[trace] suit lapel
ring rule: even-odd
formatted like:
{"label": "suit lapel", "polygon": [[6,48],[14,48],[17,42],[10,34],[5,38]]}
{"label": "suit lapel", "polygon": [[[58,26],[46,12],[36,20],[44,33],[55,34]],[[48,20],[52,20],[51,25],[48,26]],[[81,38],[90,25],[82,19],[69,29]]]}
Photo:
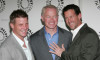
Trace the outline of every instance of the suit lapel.
{"label": "suit lapel", "polygon": [[27,59],[25,54],[23,50],[20,45],[12,34],[10,36],[10,40],[9,41],[13,42],[14,48],[16,47],[16,49],[20,50],[18,51],[22,53],[20,54],[24,55],[22,56],[25,57],[25,59]]}
{"label": "suit lapel", "polygon": [[[62,42],[64,45],[65,42],[63,38],[64,34],[63,36],[63,31],[59,28],[61,27],[58,27],[58,31],[59,35],[58,40],[58,44],[56,44],[60,47],[62,47]],[[54,59],[59,60],[59,57],[57,56],[54,57],[56,58]]]}
{"label": "suit lapel", "polygon": [[74,45],[72,44],[76,44],[74,43],[78,41],[77,40],[79,41],[79,38],[82,36],[81,33],[82,35],[84,30],[87,26],[87,24],[84,24],[79,31],[75,37],[74,36],[73,42],[72,42],[70,47]]}
{"label": "suit lapel", "polygon": [[80,32],[79,31],[73,40],[74,41],[70,44],[72,45],[77,41],[80,36]]}
{"label": "suit lapel", "polygon": [[[40,40],[41,38],[41,42],[40,46],[43,46],[39,48],[43,50],[40,50],[44,52],[45,51],[44,55],[45,54],[48,58],[48,59],[53,60],[51,59],[52,57],[52,56],[50,52],[49,51],[49,47],[46,40],[44,32],[44,28],[42,28],[39,33],[40,38],[41,36]],[[45,48],[46,49],[43,48],[44,46]]]}
{"label": "suit lapel", "polygon": [[[5,39],[4,44],[7,44],[3,46],[5,46],[5,50],[7,47],[7,51],[8,49],[10,53],[8,53],[7,52],[7,56],[9,55],[8,54],[12,55],[8,57],[12,59],[15,60],[27,60],[26,56],[25,56],[24,52],[17,41],[16,40],[15,38],[11,33],[6,40]],[[9,49],[8,47],[9,45]],[[6,47],[6,45],[7,45],[7,46]],[[10,51],[11,51],[12,52],[10,52]],[[8,58],[8,60],[9,60],[9,59]]]}
{"label": "suit lapel", "polygon": [[44,28],[42,28],[42,31],[41,29],[39,35],[41,38],[42,43],[43,41],[42,46],[46,46],[45,47],[48,51],[49,49],[45,36],[44,32]]}
{"label": "suit lapel", "polygon": [[63,34],[61,29],[59,28],[58,27],[59,33],[58,43],[58,47],[59,45],[61,48],[62,44],[63,43],[64,43],[63,39],[61,38],[63,38]]}

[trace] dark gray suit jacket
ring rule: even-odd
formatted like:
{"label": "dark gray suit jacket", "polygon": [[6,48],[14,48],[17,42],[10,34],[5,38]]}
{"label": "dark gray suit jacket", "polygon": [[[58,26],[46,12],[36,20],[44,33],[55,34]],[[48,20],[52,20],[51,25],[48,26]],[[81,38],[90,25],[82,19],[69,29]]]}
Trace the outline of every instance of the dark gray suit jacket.
{"label": "dark gray suit jacket", "polygon": [[[36,60],[53,60],[51,53],[50,54],[49,49],[44,33],[44,28],[42,28],[42,29],[38,31],[34,34],[30,36],[30,44],[34,55]],[[70,43],[72,38],[72,34],[69,32],[65,30],[58,27],[59,38],[58,41],[58,46],[59,44],[60,48],[63,43],[66,50],[67,50],[68,47]],[[57,56],[56,55],[55,60],[59,60],[61,59]]]}
{"label": "dark gray suit jacket", "polygon": [[70,46],[67,53],[65,52],[63,52],[61,56],[62,60],[94,60],[94,58],[95,58],[97,53],[98,53],[99,42],[99,38],[95,31],[89,27],[88,27],[86,23],[79,31],[73,40],[73,41]]}
{"label": "dark gray suit jacket", "polygon": [[[6,38],[7,39],[3,41],[0,46],[0,60],[27,60],[26,56],[22,48],[16,40],[14,36],[12,34]],[[32,60],[35,60],[33,54],[32,55]]]}

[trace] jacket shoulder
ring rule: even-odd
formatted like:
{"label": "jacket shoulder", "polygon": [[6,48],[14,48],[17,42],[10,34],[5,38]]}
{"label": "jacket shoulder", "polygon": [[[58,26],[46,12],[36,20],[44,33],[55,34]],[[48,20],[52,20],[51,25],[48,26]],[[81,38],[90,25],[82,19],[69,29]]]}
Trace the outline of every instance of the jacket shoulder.
{"label": "jacket shoulder", "polygon": [[30,38],[38,36],[41,30],[38,30],[38,31],[31,35]]}
{"label": "jacket shoulder", "polygon": [[60,28],[59,26],[59,30],[63,33],[68,35],[68,34],[72,35],[73,34],[69,31],[64,29],[65,28]]}
{"label": "jacket shoulder", "polygon": [[96,31],[93,29],[87,26],[88,27],[83,28],[85,29],[81,31],[85,31],[82,33],[89,33],[92,34],[90,33],[95,34],[97,35]]}
{"label": "jacket shoulder", "polygon": [[9,36],[1,43],[0,47],[8,46],[10,43],[9,39],[10,41],[10,36]]}

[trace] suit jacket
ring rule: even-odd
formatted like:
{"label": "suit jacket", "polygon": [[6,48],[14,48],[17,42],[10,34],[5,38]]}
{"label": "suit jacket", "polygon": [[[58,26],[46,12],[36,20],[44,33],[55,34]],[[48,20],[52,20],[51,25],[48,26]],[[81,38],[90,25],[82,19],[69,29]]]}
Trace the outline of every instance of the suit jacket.
{"label": "suit jacket", "polygon": [[93,60],[100,60],[100,39],[99,42],[99,47],[98,52],[95,59]]}
{"label": "suit jacket", "polygon": [[[5,41],[1,43],[0,48],[0,60],[27,60],[26,56],[22,48],[16,40],[14,36],[11,34],[12,35],[8,35],[10,36],[6,38],[8,39],[4,40]],[[32,53],[32,60],[34,60],[34,57]],[[31,49],[30,48],[30,50],[31,50]]]}
{"label": "suit jacket", "polygon": [[[32,35],[30,37],[30,44],[34,55],[36,60],[53,60],[51,53],[49,51],[50,48],[49,47],[46,40],[44,33],[44,28],[42,28],[42,29],[38,31]],[[64,44],[66,51],[68,47],[68,46],[70,43],[72,38],[72,34],[69,32],[65,30],[60,28],[59,26],[58,29],[59,36],[58,41],[58,45],[61,47],[62,44]],[[57,56],[56,55],[55,60],[59,60],[61,59]]]}
{"label": "suit jacket", "polygon": [[88,27],[86,23],[79,31],[73,40],[73,41],[70,46],[68,50],[68,52],[63,52],[61,56],[62,60],[64,59],[65,60],[93,60],[96,56],[96,55],[98,52],[97,53],[99,45],[98,41],[99,43],[99,38],[95,31],[89,27]]}

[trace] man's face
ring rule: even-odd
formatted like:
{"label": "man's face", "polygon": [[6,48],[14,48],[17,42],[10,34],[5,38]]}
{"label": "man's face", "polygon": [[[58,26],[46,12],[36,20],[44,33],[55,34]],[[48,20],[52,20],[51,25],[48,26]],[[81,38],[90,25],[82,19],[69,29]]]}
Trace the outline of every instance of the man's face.
{"label": "man's face", "polygon": [[20,38],[20,39],[24,39],[22,38],[26,37],[29,26],[28,24],[28,20],[25,16],[25,18],[17,18],[15,19],[15,23],[13,24],[14,23],[10,23],[10,25],[12,29],[12,30],[16,36]]}
{"label": "man's face", "polygon": [[75,29],[82,23],[80,19],[81,19],[81,13],[78,15],[76,15],[74,10],[72,9],[69,10],[64,12],[66,24],[70,27],[70,29],[74,30]]}
{"label": "man's face", "polygon": [[55,29],[57,27],[58,19],[58,15],[56,9],[52,8],[47,8],[44,13],[41,17],[43,22],[44,22],[46,30],[47,29]]}

